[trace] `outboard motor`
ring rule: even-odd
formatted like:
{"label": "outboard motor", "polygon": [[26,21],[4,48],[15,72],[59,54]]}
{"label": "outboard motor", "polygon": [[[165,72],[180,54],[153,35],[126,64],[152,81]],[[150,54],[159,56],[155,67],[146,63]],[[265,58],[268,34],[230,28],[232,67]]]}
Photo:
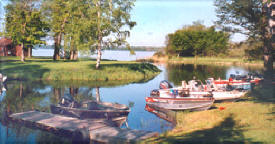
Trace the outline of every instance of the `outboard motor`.
{"label": "outboard motor", "polygon": [[236,77],[236,75],[234,74],[230,74],[230,78],[235,79]]}
{"label": "outboard motor", "polygon": [[160,89],[164,89],[173,88],[173,87],[167,80],[163,80],[162,82],[161,80],[159,87]]}
{"label": "outboard motor", "polygon": [[67,107],[75,108],[79,107],[79,104],[70,96],[66,95],[62,97],[60,102],[59,103],[60,106]]}
{"label": "outboard motor", "polygon": [[160,95],[159,90],[155,89],[151,91],[150,96],[158,97]]}

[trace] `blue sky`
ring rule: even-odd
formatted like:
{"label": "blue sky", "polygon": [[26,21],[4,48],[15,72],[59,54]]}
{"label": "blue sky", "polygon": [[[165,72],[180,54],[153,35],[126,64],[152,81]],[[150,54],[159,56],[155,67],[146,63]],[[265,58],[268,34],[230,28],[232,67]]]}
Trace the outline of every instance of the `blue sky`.
{"label": "blue sky", "polygon": [[[137,0],[134,7],[132,11],[132,20],[137,22],[137,24],[131,31],[131,35],[128,41],[131,45],[136,46],[165,46],[165,38],[167,34],[172,33],[181,28],[185,25],[191,25],[195,21],[201,20],[207,27],[213,25],[215,20],[217,19],[215,11],[214,0]],[[245,38],[241,36],[232,37],[234,41],[239,41]]]}
{"label": "blue sky", "polygon": [[[131,31],[131,36],[126,40],[133,46],[165,46],[165,38],[167,34],[172,33],[181,28],[185,25],[189,25],[198,20],[202,21],[207,26],[213,25],[216,18],[215,8],[214,4],[214,0],[136,0],[135,5],[131,12],[131,19],[137,22],[137,24]],[[232,37],[232,41],[239,41],[244,39],[244,36],[238,36]],[[1,24],[0,28],[2,28]]]}
{"label": "blue sky", "polygon": [[178,29],[182,28],[185,25],[189,25],[196,21],[200,20],[204,22],[204,24],[208,26],[212,25],[215,19],[216,19],[215,14],[215,8],[212,0],[137,0],[134,7],[132,11],[132,20],[137,22],[137,25],[131,31],[131,35],[128,41],[131,45],[138,46],[164,46],[165,42],[165,38],[167,34],[172,33]]}

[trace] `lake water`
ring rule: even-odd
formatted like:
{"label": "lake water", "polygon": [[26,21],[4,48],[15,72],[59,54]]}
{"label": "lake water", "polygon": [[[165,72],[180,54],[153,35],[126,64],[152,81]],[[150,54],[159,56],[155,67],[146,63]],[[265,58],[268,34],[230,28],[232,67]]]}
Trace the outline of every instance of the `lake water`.
{"label": "lake water", "polygon": [[[261,72],[261,70],[256,68],[247,68],[232,66],[214,66],[182,64],[172,65],[161,64],[157,66],[163,71],[153,79],[146,82],[138,83],[133,83],[124,85],[103,87],[105,86],[96,88],[87,86],[79,86],[61,85],[53,83],[49,84],[47,82],[39,81],[34,82],[24,81],[8,81],[5,85],[6,90],[0,96],[0,144],[20,142],[33,144],[41,142],[66,142],[71,143],[71,138],[57,136],[53,134],[33,128],[26,127],[24,126],[6,121],[3,116],[4,111],[8,109],[13,112],[21,112],[35,109],[41,111],[50,112],[50,104],[57,104],[63,96],[72,96],[76,101],[91,100],[96,99],[96,91],[99,90],[100,100],[104,102],[109,102],[123,104],[130,106],[131,110],[127,118],[127,123],[129,128],[134,129],[159,132],[162,133],[173,128],[175,122],[167,121],[168,120],[174,120],[175,113],[170,114],[167,117],[163,112],[161,118],[156,114],[146,111],[145,97],[149,95],[151,90],[158,88],[160,81],[166,79],[176,86],[181,84],[181,80],[191,80],[195,75],[197,79],[205,80],[209,77],[222,78],[227,78],[232,73],[245,73],[251,71]],[[126,122],[120,127],[127,127]]]}
{"label": "lake water", "polygon": [[[123,61],[129,61],[146,58],[151,56],[156,52],[152,51],[135,51],[135,53],[134,55],[130,54],[130,51],[124,50],[103,50],[102,53],[102,59],[116,60]],[[33,49],[33,56],[53,56],[54,52],[54,50],[52,49],[43,49],[39,48],[37,49]],[[80,52],[79,56],[81,57],[85,57],[96,58],[97,56],[98,55],[94,54],[88,56],[85,54],[81,54]]]}

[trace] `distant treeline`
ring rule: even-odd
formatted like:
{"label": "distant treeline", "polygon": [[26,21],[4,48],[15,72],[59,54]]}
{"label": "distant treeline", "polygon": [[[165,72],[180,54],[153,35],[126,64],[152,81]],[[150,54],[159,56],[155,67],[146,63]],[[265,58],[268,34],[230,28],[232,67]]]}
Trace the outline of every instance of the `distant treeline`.
{"label": "distant treeline", "polygon": [[166,54],[170,55],[187,56],[217,56],[217,55],[226,53],[229,43],[229,34],[225,32],[221,31],[217,31],[214,26],[210,27],[203,26],[200,22],[196,22],[192,25],[188,26],[184,26],[182,29],[178,30],[174,33],[168,35],[167,38],[167,45],[165,49]]}
{"label": "distant treeline", "polygon": [[[164,49],[164,47],[160,47],[146,46],[131,46],[131,50],[138,51],[159,51]],[[128,48],[124,47],[103,47],[103,49],[108,50],[129,50]],[[54,45],[37,45],[33,48],[51,49],[54,49]],[[61,50],[63,47],[64,46],[61,46]]]}

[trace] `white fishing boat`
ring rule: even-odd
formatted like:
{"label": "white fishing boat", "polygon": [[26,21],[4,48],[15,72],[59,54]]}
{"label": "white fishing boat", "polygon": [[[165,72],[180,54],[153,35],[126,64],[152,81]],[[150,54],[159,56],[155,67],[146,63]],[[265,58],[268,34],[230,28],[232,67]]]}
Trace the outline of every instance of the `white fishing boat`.
{"label": "white fishing boat", "polygon": [[236,82],[235,85],[229,85],[223,86],[225,87],[216,84],[212,79],[208,79],[207,81],[206,79],[206,84],[205,86],[208,91],[212,91],[213,97],[215,98],[216,102],[223,101],[234,101],[244,96],[247,92],[248,86],[250,86],[250,83],[246,84],[243,83],[239,85]]}
{"label": "white fishing boat", "polygon": [[158,90],[153,90],[150,95],[150,97],[146,97],[146,104],[150,106],[155,106],[166,109],[175,110],[189,110],[193,111],[206,110],[210,108],[214,102],[214,98],[212,96],[211,92],[190,91],[188,89],[178,88],[171,88],[172,86],[166,81],[162,81],[160,84],[160,89]]}
{"label": "white fishing boat", "polygon": [[234,90],[232,91],[213,91],[212,94],[213,94],[213,98],[214,98],[216,102],[227,101],[235,101],[244,96],[247,92],[245,91],[240,91]]}
{"label": "white fishing boat", "polygon": [[[247,92],[247,91],[241,89],[237,89],[231,86],[228,87],[224,86],[225,87],[217,86],[213,81],[207,80],[206,83],[208,84],[204,85],[201,81],[197,80],[192,80],[188,82],[188,84],[184,81],[182,81],[182,86],[174,88],[172,88],[171,84],[166,84],[162,82],[162,84],[160,84],[160,88],[164,88],[165,89],[154,90],[151,92],[151,96],[157,96],[161,98],[177,98],[186,97],[193,98],[210,97],[212,96],[215,100],[216,102],[227,101],[234,101],[244,96]],[[167,86],[165,88],[164,84],[165,85]],[[166,83],[168,83],[167,80]]]}

